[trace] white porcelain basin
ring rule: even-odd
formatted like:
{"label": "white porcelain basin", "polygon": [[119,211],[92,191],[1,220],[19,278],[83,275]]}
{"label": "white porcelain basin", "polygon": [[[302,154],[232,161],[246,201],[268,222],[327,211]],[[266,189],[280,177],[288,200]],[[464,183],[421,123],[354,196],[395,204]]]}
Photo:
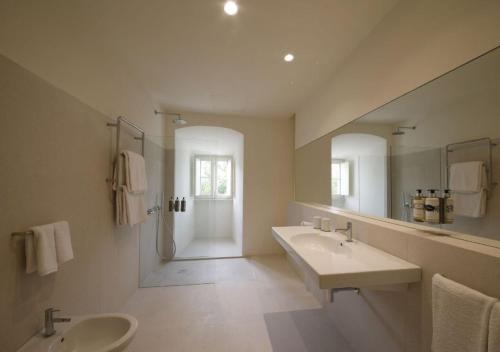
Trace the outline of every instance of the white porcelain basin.
{"label": "white porcelain basin", "polygon": [[129,344],[137,329],[138,324],[136,319],[128,315],[122,314],[108,314],[104,315],[90,316],[83,319],[70,328],[58,339],[51,345],[49,352],[116,352],[121,351]]}
{"label": "white porcelain basin", "polygon": [[138,323],[136,319],[130,315],[117,313],[105,314],[71,317],[71,322],[67,323],[56,323],[57,333],[53,336],[46,338],[41,334],[36,335],[24,346],[18,352],[118,352],[124,350],[134,336],[138,327]]}
{"label": "white porcelain basin", "polygon": [[290,242],[298,247],[305,248],[303,249],[324,253],[337,254],[341,255],[343,254],[348,255],[352,250],[347,246],[343,245],[345,241],[339,240],[341,239],[331,237],[316,233],[305,233],[303,234],[297,234],[290,237]]}
{"label": "white porcelain basin", "polygon": [[295,261],[299,263],[310,275],[317,286],[322,289],[353,287],[357,288],[405,284],[421,281],[421,268],[402,259],[358,241],[347,242],[345,235],[338,233],[322,232],[309,226],[291,226],[289,227],[272,227],[273,236]]}

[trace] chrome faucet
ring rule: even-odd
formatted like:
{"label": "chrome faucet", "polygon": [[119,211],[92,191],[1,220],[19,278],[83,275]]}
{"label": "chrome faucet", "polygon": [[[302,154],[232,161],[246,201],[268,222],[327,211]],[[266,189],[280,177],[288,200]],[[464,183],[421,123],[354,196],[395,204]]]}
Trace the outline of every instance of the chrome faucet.
{"label": "chrome faucet", "polygon": [[60,311],[60,310],[52,308],[49,308],[45,310],[45,323],[44,336],[47,337],[54,335],[56,331],[54,328],[54,323],[57,322],[70,322],[72,318],[56,318],[54,317],[54,313]]}
{"label": "chrome faucet", "polygon": [[335,229],[335,232],[344,232],[347,238],[347,242],[353,242],[352,235],[352,222],[347,222],[347,228],[343,229]]}

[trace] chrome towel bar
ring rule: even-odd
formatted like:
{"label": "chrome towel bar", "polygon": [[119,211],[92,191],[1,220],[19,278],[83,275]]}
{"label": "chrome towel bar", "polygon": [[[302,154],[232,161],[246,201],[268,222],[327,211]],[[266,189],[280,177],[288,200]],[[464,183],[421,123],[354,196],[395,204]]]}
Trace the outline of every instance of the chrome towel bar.
{"label": "chrome towel bar", "polygon": [[[121,124],[124,123],[138,131],[141,135],[141,137],[134,136],[134,140],[141,140],[141,154],[144,158],[145,146],[145,131],[139,127],[122,116],[119,116],[116,121],[116,123],[107,123],[107,127],[116,127],[116,143],[115,158],[114,162],[116,162],[117,174],[118,179],[121,173],[120,166],[120,160],[119,162],[120,154],[120,150],[121,128]],[[112,178],[107,178],[105,182],[113,182]],[[118,184],[120,184],[120,180],[118,180]]]}
{"label": "chrome towel bar", "polygon": [[28,235],[32,235],[35,233],[31,230],[26,230],[28,231],[16,232],[11,233],[11,237],[13,238],[18,237],[24,237]]}

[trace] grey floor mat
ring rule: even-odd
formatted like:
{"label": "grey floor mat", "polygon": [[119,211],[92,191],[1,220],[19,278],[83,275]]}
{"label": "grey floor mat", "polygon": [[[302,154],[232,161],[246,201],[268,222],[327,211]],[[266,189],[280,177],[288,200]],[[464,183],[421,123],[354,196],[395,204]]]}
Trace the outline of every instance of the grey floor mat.
{"label": "grey floor mat", "polygon": [[270,313],[265,314],[264,317],[271,342],[274,352],[353,352],[342,335],[337,330],[323,309],[314,309],[312,310],[303,310],[286,312]]}

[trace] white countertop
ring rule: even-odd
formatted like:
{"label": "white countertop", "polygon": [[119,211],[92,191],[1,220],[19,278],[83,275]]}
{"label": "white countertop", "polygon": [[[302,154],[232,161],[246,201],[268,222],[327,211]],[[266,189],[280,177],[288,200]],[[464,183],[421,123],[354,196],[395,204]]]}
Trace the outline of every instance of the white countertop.
{"label": "white countertop", "polygon": [[348,287],[355,287],[359,288],[368,287],[411,283],[421,281],[421,268],[400,258],[396,257],[378,249],[358,241],[347,242],[345,235],[340,233],[324,232],[316,230],[309,226],[290,226],[288,227],[272,227],[273,235],[280,244],[293,258],[297,259],[304,265],[317,281],[319,288],[324,289]]}

